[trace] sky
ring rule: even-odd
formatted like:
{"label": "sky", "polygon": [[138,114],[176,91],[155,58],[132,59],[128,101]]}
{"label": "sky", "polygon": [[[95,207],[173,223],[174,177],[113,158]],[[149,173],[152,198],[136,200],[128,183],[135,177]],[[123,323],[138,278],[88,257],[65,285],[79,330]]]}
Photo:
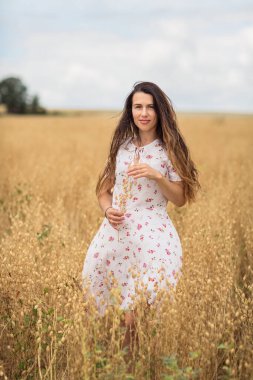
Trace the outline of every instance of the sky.
{"label": "sky", "polygon": [[31,95],[38,94],[42,105],[47,108],[82,109],[122,109],[126,98],[137,81],[150,81],[156,83],[168,95],[177,111],[208,111],[253,113],[253,1],[243,0],[176,0],[80,0],[45,0],[37,2],[33,0],[2,0],[0,6],[0,80],[10,76],[19,77],[27,87]]}

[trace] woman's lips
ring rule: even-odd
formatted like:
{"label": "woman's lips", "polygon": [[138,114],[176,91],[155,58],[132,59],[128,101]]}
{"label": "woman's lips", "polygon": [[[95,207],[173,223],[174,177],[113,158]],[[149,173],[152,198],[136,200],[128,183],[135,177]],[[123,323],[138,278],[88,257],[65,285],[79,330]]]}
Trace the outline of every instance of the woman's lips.
{"label": "woman's lips", "polygon": [[149,123],[150,120],[139,120],[142,124],[146,124]]}

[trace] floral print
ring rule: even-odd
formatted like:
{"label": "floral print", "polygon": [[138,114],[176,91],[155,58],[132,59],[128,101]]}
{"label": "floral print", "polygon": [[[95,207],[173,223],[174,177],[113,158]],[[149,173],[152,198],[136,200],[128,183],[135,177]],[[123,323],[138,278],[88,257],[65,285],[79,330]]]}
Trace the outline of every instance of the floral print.
{"label": "floral print", "polygon": [[182,249],[179,236],[166,210],[167,200],[162,193],[156,181],[144,177],[135,179],[127,174],[128,166],[135,161],[137,153],[140,162],[146,163],[160,172],[171,181],[181,181],[180,177],[175,170],[161,141],[158,139],[138,149],[133,143],[130,137],[119,148],[116,159],[115,185],[113,190],[112,207],[122,210],[125,214],[125,220],[120,224],[118,233],[110,224],[108,220],[104,218],[88,249],[82,271],[83,286],[89,281],[89,289],[95,297],[99,311],[103,315],[107,304],[111,304],[110,291],[112,284],[111,275],[115,278],[120,289],[122,309],[131,309],[136,291],[136,283],[133,271],[138,272],[142,283],[148,291],[149,296],[148,303],[154,302],[156,295],[156,288],[167,288],[167,280],[171,285],[175,286],[181,274],[182,260]]}

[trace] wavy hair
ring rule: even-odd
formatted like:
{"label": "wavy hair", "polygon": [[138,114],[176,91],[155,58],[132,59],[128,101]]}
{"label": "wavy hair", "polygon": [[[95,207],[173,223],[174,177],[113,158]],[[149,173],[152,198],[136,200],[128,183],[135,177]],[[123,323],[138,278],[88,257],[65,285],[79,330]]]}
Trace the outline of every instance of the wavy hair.
{"label": "wavy hair", "polygon": [[136,82],[131,92],[127,97],[119,120],[111,139],[109,154],[105,167],[99,176],[96,188],[96,193],[97,197],[105,190],[111,190],[115,182],[116,157],[119,147],[130,137],[140,139],[138,127],[134,123],[132,112],[132,103],[133,95],[137,92],[143,92],[152,95],[154,106],[157,116],[157,128],[156,130],[157,136],[162,142],[165,148],[173,166],[183,181],[184,195],[187,202],[190,203],[196,200],[196,195],[201,186],[198,180],[198,171],[194,163],[191,158],[190,152],[180,131],[178,126],[176,114],[173,108],[170,98],[155,84],[151,82]]}

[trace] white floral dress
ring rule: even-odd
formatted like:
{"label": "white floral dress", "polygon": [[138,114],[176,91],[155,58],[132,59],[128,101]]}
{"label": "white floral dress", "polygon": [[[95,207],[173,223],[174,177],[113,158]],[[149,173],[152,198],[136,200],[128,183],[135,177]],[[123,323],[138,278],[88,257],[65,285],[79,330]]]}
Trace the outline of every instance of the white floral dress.
{"label": "white floral dress", "polygon": [[88,249],[84,262],[82,273],[83,285],[89,284],[90,291],[95,297],[99,311],[103,315],[107,305],[113,303],[110,296],[111,276],[115,277],[120,288],[121,300],[121,308],[125,310],[131,310],[136,290],[136,283],[135,276],[132,277],[132,270],[137,271],[140,275],[138,282],[145,286],[149,295],[148,304],[155,300],[157,288],[166,288],[168,282],[175,286],[181,274],[182,260],[182,249],[179,236],[166,210],[167,201],[155,180],[144,177],[135,179],[127,174],[127,170],[138,150],[140,162],[145,163],[160,172],[171,181],[181,181],[180,176],[176,173],[161,141],[158,139],[138,149],[129,137],[119,148],[116,159],[115,185],[113,190],[112,207],[123,210],[125,214],[125,220],[121,223],[118,231],[111,226],[108,220],[104,218]]}

